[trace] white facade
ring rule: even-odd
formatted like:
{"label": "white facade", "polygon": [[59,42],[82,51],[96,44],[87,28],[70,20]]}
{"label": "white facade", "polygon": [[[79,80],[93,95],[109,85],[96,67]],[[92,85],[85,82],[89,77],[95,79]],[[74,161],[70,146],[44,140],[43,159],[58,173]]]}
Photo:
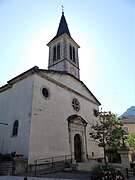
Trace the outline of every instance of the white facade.
{"label": "white facade", "polygon": [[[62,30],[59,27],[56,37],[48,43],[49,49],[49,70],[42,70],[35,67],[14,78],[8,82],[8,84],[0,88],[0,123],[8,123],[8,126],[0,125],[0,153],[7,153],[16,152],[17,154],[21,154],[28,159],[28,164],[33,164],[36,159],[69,155],[77,161],[83,161],[87,160],[87,157],[93,155],[97,158],[103,156],[101,148],[98,147],[96,143],[91,140],[89,134],[91,130],[91,125],[95,123],[97,120],[93,113],[93,108],[98,110],[100,103],[83,82],[79,80],[80,77],[79,70],[78,49],[79,47],[75,41],[71,37],[67,25],[62,23],[66,23],[64,15],[63,13],[62,15],[60,27],[65,26]],[[60,43],[59,50],[56,54],[56,48],[54,48],[57,43]],[[57,59],[55,60],[57,53],[61,53]],[[64,28],[65,33],[61,35]]]}
{"label": "white facade", "polygon": [[[3,153],[10,153],[15,151],[19,154],[23,154],[26,158],[28,155],[29,138],[30,130],[31,115],[33,92],[33,82],[34,80],[32,76],[29,76],[29,77],[18,82],[12,85],[6,90],[0,93],[0,122],[7,123],[9,124],[7,126],[1,125],[0,126],[0,152]],[[19,122],[18,135],[16,136],[12,136],[13,126],[14,120],[18,120]]]}
{"label": "white facade", "polygon": [[[0,148],[2,153],[10,153],[16,151],[17,154],[22,154],[29,159],[29,164],[33,163],[35,159],[68,155],[74,155],[74,135],[79,134],[82,139],[83,159],[85,160],[87,155],[91,155],[93,151],[96,157],[102,157],[99,148],[90,140],[89,135],[90,131],[90,127],[96,120],[93,114],[93,108],[98,110],[98,104],[96,100],[88,90],[84,84],[80,81],[70,75],[59,73],[50,72],[39,70],[39,73],[29,74],[26,78],[24,74],[20,76],[17,80],[13,80],[13,84],[10,88],[0,93],[0,106],[1,122],[5,122],[8,123],[8,126],[0,126]],[[86,132],[83,130],[85,126],[79,124],[77,118],[75,123],[69,125],[68,118],[74,115],[77,115],[86,121]],[[19,120],[18,135],[16,136],[12,136],[13,124],[15,120]],[[77,112],[74,110],[72,104],[73,98],[75,98],[79,101],[80,105],[80,110]],[[43,97],[42,90],[44,87],[48,89],[49,95],[47,99]],[[72,127],[71,130],[72,132],[69,131],[69,126]]]}

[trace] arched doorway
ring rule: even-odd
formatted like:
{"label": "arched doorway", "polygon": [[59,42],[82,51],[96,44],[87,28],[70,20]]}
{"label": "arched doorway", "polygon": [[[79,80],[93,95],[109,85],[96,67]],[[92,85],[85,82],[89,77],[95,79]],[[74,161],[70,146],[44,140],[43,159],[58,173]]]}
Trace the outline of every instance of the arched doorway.
{"label": "arched doorway", "polygon": [[74,137],[74,154],[76,162],[81,162],[82,158],[81,155],[82,157],[81,152],[81,141],[79,133],[78,135],[77,133]]}
{"label": "arched doorway", "polygon": [[67,120],[68,120],[69,139],[70,150],[71,156],[73,155],[75,160],[78,162],[81,162],[86,160],[87,158],[87,146],[86,133],[86,129],[87,123],[82,117],[77,115],[78,114],[74,114],[74,115],[69,116]]}

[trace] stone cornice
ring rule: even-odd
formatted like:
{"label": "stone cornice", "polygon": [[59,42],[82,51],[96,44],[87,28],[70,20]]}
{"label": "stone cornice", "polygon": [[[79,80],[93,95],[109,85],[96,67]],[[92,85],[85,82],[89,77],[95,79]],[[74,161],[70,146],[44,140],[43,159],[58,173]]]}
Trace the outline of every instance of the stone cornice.
{"label": "stone cornice", "polygon": [[76,47],[80,48],[80,46],[70,37],[65,33],[60,36],[56,38],[54,38],[46,45],[49,46],[57,42],[57,41],[62,39],[66,37],[67,39],[73,43]]}
{"label": "stone cornice", "polygon": [[58,64],[63,61],[68,61],[69,62],[75,67],[80,70],[76,65],[76,64],[72,62],[72,61],[65,58],[66,59],[58,60],[60,61],[56,61],[51,65],[47,67],[49,68],[57,64]]}

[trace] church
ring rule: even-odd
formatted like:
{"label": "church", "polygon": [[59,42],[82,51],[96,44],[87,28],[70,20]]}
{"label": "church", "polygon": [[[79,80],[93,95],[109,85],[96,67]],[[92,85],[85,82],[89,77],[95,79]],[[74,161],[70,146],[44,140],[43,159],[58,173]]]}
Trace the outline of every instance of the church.
{"label": "church", "polygon": [[72,37],[69,30],[64,13],[63,11],[62,14],[56,35],[48,44],[49,50],[48,69],[40,69],[36,66],[19,75],[8,81],[6,85],[0,87],[0,123],[7,123],[7,126],[0,126],[0,153],[8,153],[15,152],[18,154],[22,154],[24,158],[28,159],[28,164],[33,164],[36,159],[69,155],[77,162],[87,161],[88,157],[98,158],[103,157],[102,149],[98,147],[97,143],[92,140],[89,135],[91,131],[91,126],[99,120],[92,114],[94,109],[98,110],[101,104],[84,83],[80,80],[79,59],[78,50],[80,46],[76,42]]}

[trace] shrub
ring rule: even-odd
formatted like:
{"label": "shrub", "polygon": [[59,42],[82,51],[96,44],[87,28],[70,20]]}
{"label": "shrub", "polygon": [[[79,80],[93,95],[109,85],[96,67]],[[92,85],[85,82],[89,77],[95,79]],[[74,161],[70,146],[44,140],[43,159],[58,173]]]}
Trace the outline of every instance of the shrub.
{"label": "shrub", "polygon": [[0,161],[12,161],[13,160],[11,156],[11,154],[0,154]]}
{"label": "shrub", "polygon": [[117,170],[113,167],[109,166],[105,166],[101,165],[103,166],[99,166],[95,167],[92,171],[91,178],[93,180],[124,180],[124,177],[120,170]]}

